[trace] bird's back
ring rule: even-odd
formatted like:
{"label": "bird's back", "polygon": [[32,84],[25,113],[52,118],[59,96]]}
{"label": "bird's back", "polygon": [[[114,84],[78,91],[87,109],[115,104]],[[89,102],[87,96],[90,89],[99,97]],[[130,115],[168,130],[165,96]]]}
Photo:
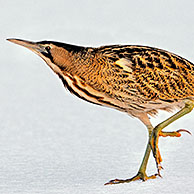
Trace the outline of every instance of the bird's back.
{"label": "bird's back", "polygon": [[103,55],[108,56],[117,64],[124,59],[129,60],[124,62],[127,67],[131,68],[132,73],[135,79],[135,82],[141,86],[141,89],[139,88],[140,93],[143,93],[143,96],[149,99],[154,99],[158,98],[162,100],[172,100],[186,98],[194,95],[194,65],[187,60],[179,56],[169,52],[163,50],[150,47],[140,46],[113,46],[111,47],[101,47],[100,51]]}

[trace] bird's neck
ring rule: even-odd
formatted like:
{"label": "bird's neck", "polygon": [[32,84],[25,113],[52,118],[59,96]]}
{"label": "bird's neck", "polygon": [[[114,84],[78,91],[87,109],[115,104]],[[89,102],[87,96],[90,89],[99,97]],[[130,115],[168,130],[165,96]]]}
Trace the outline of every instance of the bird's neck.
{"label": "bird's neck", "polygon": [[91,53],[86,51],[87,52],[61,52],[61,54],[57,56],[57,57],[53,59],[55,64],[57,65],[64,74],[67,73],[71,74],[72,75],[79,75],[80,73],[83,74],[91,68],[92,68],[92,60],[94,57]]}
{"label": "bird's neck", "polygon": [[74,76],[81,76],[87,74],[87,73],[92,67],[92,61],[94,57],[94,56],[91,51],[92,50],[88,51],[88,49],[83,50],[85,51],[73,50],[68,50],[62,47],[56,47],[56,48],[51,50],[52,59],[43,58],[51,69],[56,73],[61,75],[65,75],[68,74]]}

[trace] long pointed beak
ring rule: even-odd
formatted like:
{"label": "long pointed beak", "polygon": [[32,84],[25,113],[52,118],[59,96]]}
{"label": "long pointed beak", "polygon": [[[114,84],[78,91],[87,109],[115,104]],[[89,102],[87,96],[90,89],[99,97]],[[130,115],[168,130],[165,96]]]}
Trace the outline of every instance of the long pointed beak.
{"label": "long pointed beak", "polygon": [[44,47],[38,43],[25,40],[17,39],[6,39],[9,41],[14,43],[25,47],[29,49],[38,54],[42,52],[43,52],[47,51],[45,49],[45,47]]}

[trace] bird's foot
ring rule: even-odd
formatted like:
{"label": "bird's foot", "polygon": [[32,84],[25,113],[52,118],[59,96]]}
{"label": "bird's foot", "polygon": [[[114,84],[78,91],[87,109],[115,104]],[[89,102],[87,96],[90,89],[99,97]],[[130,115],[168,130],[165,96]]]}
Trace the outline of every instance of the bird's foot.
{"label": "bird's foot", "polygon": [[191,132],[187,130],[183,129],[181,129],[176,131],[170,132],[165,132],[161,131],[159,132],[159,136],[166,137],[168,136],[173,137],[180,137],[181,136],[181,132],[185,132],[191,135]]}
{"label": "bird's foot", "polygon": [[179,137],[181,136],[181,132],[186,132],[190,134],[191,136],[191,134],[188,130],[182,129],[179,130],[171,132],[166,132],[162,131],[156,132],[158,131],[153,131],[152,136],[150,142],[151,147],[153,152],[153,155],[155,159],[158,172],[158,175],[161,176],[160,174],[160,170],[163,169],[162,164],[161,166],[162,159],[158,146],[158,145],[159,136],[166,137],[168,136],[173,137]]}
{"label": "bird's foot", "polygon": [[149,179],[154,179],[158,176],[160,175],[158,174],[156,174],[151,176],[147,176],[145,172],[138,172],[137,175],[131,178],[127,179],[117,179],[111,180],[108,182],[104,184],[107,185],[117,184],[124,183],[129,183],[133,181],[140,180],[145,181]]}

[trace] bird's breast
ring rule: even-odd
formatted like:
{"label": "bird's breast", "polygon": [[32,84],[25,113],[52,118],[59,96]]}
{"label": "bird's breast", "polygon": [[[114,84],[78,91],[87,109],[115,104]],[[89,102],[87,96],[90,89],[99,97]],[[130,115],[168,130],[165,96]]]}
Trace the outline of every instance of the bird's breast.
{"label": "bird's breast", "polygon": [[70,92],[74,94],[78,97],[85,100],[98,105],[106,106],[118,109],[118,110],[126,112],[125,111],[125,109],[124,104],[116,99],[111,98],[105,95],[106,94],[97,90],[96,90],[89,85],[79,77],[75,75],[72,75],[68,73],[64,74],[63,73],[62,77],[60,76],[61,80],[62,78],[64,82],[65,81],[66,86]]}

